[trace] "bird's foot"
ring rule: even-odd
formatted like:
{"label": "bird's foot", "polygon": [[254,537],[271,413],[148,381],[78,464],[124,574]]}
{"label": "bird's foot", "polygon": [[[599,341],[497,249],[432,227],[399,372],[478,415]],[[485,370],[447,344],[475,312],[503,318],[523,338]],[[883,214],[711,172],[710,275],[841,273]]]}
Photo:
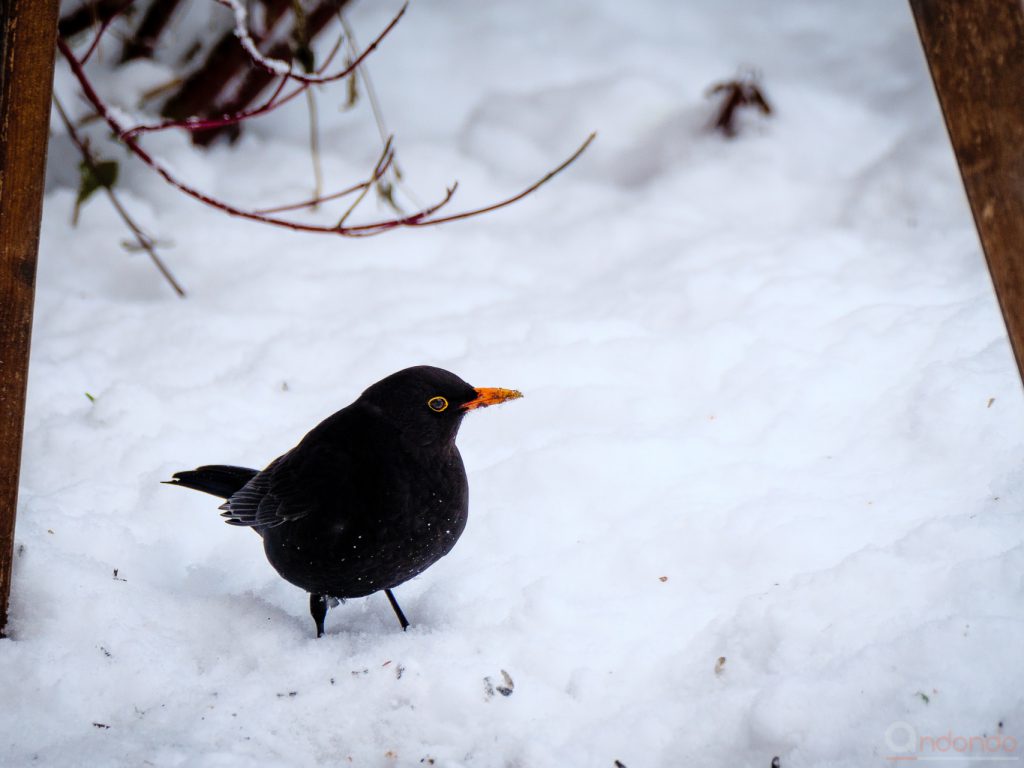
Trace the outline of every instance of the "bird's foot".
{"label": "bird's foot", "polygon": [[391,590],[392,589],[385,589],[384,591],[399,621],[403,631],[406,631],[410,624],[400,607]]}
{"label": "bird's foot", "polygon": [[329,599],[327,595],[312,593],[310,595],[310,612],[316,626],[316,637],[319,638],[324,635],[324,623],[329,605]]}

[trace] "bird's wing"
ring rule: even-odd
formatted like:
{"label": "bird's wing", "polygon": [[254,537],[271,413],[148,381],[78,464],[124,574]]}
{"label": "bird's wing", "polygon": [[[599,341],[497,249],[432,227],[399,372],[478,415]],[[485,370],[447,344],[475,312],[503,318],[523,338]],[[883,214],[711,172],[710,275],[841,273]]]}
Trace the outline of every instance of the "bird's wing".
{"label": "bird's wing", "polygon": [[220,508],[227,524],[252,527],[258,530],[269,528],[307,516],[311,512],[312,502],[302,483],[297,476],[293,454],[289,452],[278,458],[228,499]]}

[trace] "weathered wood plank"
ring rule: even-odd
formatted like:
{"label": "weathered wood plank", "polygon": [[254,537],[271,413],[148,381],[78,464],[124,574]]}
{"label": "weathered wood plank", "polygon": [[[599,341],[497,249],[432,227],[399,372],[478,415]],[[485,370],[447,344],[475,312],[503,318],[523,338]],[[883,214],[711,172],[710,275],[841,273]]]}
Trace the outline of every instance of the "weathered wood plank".
{"label": "weathered wood plank", "polygon": [[6,625],[11,577],[29,351],[41,209],[43,190],[59,0],[4,0],[0,5],[0,170],[0,635]]}
{"label": "weathered wood plank", "polygon": [[1024,3],[1020,0],[909,0],[936,89],[1022,379],[1024,381]]}

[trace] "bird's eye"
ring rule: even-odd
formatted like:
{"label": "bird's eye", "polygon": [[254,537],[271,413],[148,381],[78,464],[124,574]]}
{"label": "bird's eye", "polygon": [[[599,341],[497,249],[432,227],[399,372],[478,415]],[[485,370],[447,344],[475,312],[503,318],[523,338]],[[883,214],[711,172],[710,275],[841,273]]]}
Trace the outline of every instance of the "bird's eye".
{"label": "bird's eye", "polygon": [[427,401],[428,407],[429,407],[436,412],[441,412],[448,408],[449,403],[444,397],[436,396],[431,398]]}

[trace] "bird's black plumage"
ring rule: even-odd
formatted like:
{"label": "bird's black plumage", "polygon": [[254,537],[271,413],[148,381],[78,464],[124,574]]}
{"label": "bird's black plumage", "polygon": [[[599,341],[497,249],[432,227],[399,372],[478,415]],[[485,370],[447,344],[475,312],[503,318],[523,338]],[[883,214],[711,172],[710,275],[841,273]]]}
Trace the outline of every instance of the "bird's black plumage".
{"label": "bird's black plumage", "polygon": [[283,578],[311,593],[310,607],[320,636],[328,598],[362,597],[384,589],[404,628],[408,624],[390,590],[424,570],[450,551],[466,527],[469,484],[455,440],[462,419],[469,410],[522,396],[513,390],[475,389],[448,370],[419,365],[394,374],[369,387],[355,402],[324,420],[291,449],[261,471],[224,465],[209,465],[174,475],[170,483],[225,497],[222,514],[229,524],[251,527],[262,536],[267,559]]}

